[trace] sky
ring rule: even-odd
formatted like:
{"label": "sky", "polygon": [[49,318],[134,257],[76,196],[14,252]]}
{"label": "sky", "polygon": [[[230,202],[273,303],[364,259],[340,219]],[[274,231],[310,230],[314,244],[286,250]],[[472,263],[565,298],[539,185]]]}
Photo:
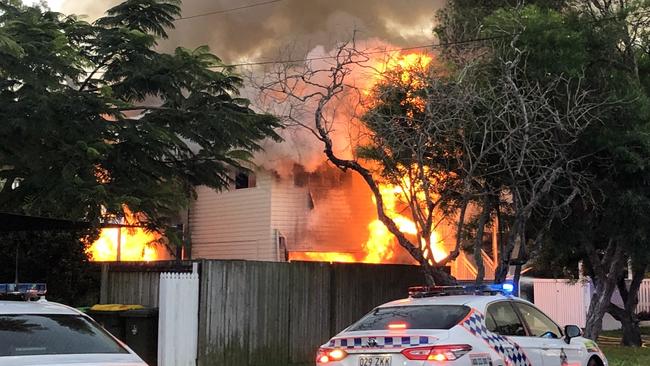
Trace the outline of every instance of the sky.
{"label": "sky", "polygon": [[[281,0],[270,4],[219,14],[177,21],[175,30],[170,33],[170,39],[160,43],[162,50],[172,50],[178,46],[193,48],[208,44],[214,53],[227,62],[255,61],[276,59],[291,50],[291,57],[303,57],[317,46],[332,47],[339,41],[349,39],[353,31],[357,31],[357,39],[375,39],[395,47],[419,45],[432,43],[432,30],[435,11],[441,7],[443,0]],[[105,10],[120,2],[120,0],[44,0],[47,5],[53,10],[68,14],[85,15],[87,20],[93,20],[102,15]],[[184,17],[249,5],[267,1],[259,0],[185,0],[182,7]],[[42,0],[24,0],[25,3],[38,3]]]}

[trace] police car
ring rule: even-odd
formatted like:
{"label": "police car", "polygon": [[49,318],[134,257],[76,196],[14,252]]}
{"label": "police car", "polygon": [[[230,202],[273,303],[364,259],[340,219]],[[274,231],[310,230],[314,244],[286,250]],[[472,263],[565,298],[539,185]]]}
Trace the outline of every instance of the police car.
{"label": "police car", "polygon": [[[132,350],[107,332],[87,315],[67,306],[47,301],[43,298],[37,301],[0,301],[0,366],[15,366],[32,365],[55,366],[73,365],[80,366],[148,366]],[[34,299],[34,295],[40,295],[33,285],[21,284],[18,289],[2,292],[2,287],[6,288],[12,285],[0,285],[0,298],[12,297],[27,300]]]}
{"label": "police car", "polygon": [[381,305],[337,335],[319,349],[316,359],[317,366],[417,366],[451,365],[466,366],[475,365],[508,366],[607,366],[607,360],[594,341],[582,337],[580,328],[576,326],[567,326],[563,329],[531,303],[506,294],[513,289],[511,284],[490,286],[420,287],[409,289],[409,298]]}

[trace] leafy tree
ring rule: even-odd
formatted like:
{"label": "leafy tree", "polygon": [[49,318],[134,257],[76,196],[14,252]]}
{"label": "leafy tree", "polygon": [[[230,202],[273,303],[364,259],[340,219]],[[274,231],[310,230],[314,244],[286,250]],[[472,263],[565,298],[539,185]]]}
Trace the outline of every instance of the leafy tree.
{"label": "leafy tree", "polygon": [[[574,273],[578,260],[583,259],[595,286],[587,321],[586,335],[596,338],[600,331],[603,316],[608,310],[624,324],[624,344],[641,344],[634,316],[638,287],[647,267],[646,246],[648,227],[645,216],[648,205],[648,163],[650,156],[648,133],[648,99],[644,66],[647,55],[647,6],[645,2],[574,1],[563,7],[528,6],[496,9],[481,22],[490,35],[504,35],[503,42],[509,47],[495,48],[507,52],[512,45],[526,54],[526,77],[544,84],[558,75],[579,76],[584,87],[592,91],[592,98],[604,102],[598,114],[601,122],[592,124],[577,141],[573,157],[581,157],[579,167],[588,177],[588,194],[573,202],[567,215],[561,221],[555,220],[544,246],[534,246],[535,254],[540,256],[539,265],[547,265],[543,258],[555,257],[559,268],[564,264],[556,259],[563,259],[570,263],[568,273]],[[611,296],[617,284],[625,300],[624,309],[611,305]],[[628,258],[632,258],[633,280],[628,285],[622,280]],[[560,99],[567,95],[561,89],[555,92]],[[550,196],[548,202],[553,202],[558,197]]]}
{"label": "leafy tree", "polygon": [[196,185],[206,185],[220,190],[229,184],[228,167],[238,166],[251,157],[251,153],[260,148],[257,142],[265,138],[280,139],[274,130],[281,126],[275,117],[253,112],[247,100],[236,96],[243,80],[204,46],[193,50],[178,48],[171,54],[156,52],[155,47],[158,39],[167,37],[167,29],[173,28],[173,19],[180,14],[180,2],[173,0],[128,0],[108,10],[107,15],[91,24],[70,16],[21,5],[13,0],[0,0],[0,120],[0,206],[3,210],[37,215],[88,221],[98,223],[107,218],[123,216],[123,205],[146,215],[149,228],[163,230],[167,221],[188,204]]}
{"label": "leafy tree", "polygon": [[[169,220],[188,204],[197,184],[222,189],[230,183],[228,172],[249,159],[262,138],[280,139],[274,130],[281,126],[275,117],[255,113],[237,93],[243,80],[204,47],[191,50],[180,48],[169,54],[155,51],[156,41],[165,37],[181,10],[177,0],[128,0],[108,10],[107,15],[91,24],[70,16],[23,5],[18,0],[0,0],[0,168],[0,210],[26,214],[91,222],[96,227],[103,221],[122,217],[125,206],[144,215],[149,229],[165,231],[173,241],[175,230],[166,228]],[[2,252],[0,279],[13,282],[15,248],[20,248],[21,281],[48,281],[50,297],[73,304],[88,303],[96,300],[80,298],[95,282],[81,239],[95,232],[45,232],[4,234],[0,240]]]}

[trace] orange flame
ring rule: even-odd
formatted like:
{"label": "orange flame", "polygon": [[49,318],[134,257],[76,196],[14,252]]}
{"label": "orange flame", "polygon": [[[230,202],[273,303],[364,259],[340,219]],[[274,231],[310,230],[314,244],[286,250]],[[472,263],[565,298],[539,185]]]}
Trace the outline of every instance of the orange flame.
{"label": "orange flame", "polygon": [[355,255],[349,253],[329,252],[289,252],[289,261],[309,261],[324,262],[349,263],[354,263],[359,262]]}
{"label": "orange flame", "polygon": [[[350,253],[330,252],[290,252],[290,260],[338,262],[390,263],[396,256],[397,244],[394,236],[380,220],[376,219],[367,225],[369,234],[367,241],[362,244],[362,254],[356,256]],[[370,88],[362,90],[364,95],[372,98],[372,86],[388,78],[397,78],[397,81],[417,88],[419,82],[414,74],[427,68],[433,60],[432,56],[424,54],[412,53],[404,55],[396,53],[386,61],[377,62],[374,68],[377,72],[372,79]],[[410,182],[406,180],[401,183],[403,187],[387,184],[380,184],[380,193],[383,199],[385,212],[396,224],[401,232],[417,239],[418,233],[418,227],[414,221],[400,213],[400,206],[405,204],[403,189],[410,189]],[[432,264],[440,261],[447,257],[440,235],[434,231],[429,239],[429,244],[422,238],[419,245],[426,259]],[[423,108],[424,102],[418,96],[408,96],[404,102],[417,109]]]}
{"label": "orange flame", "polygon": [[[380,220],[376,219],[368,224],[368,239],[362,246],[363,254],[359,256],[350,253],[332,252],[291,252],[289,260],[295,260],[350,263],[358,262],[367,263],[389,263],[394,259],[397,244],[394,236]],[[402,193],[401,188],[386,184],[381,184],[380,189],[386,214],[395,222],[401,232],[410,236],[417,237],[418,231],[416,223],[407,217],[399,213],[398,203],[402,202]],[[430,264],[440,261],[447,257],[443,242],[436,231],[431,234],[429,246],[424,239],[420,244],[424,257],[428,259]]]}
{"label": "orange flame", "polygon": [[[124,227],[122,228],[105,228],[101,230],[99,238],[89,246],[86,252],[89,257],[92,261],[151,261],[169,259],[169,255],[160,243],[162,236],[158,233],[147,231],[145,229],[137,227]],[[125,222],[128,224],[136,224],[140,221],[137,214],[133,214],[129,209],[125,207]],[[118,258],[118,245],[120,249]]]}

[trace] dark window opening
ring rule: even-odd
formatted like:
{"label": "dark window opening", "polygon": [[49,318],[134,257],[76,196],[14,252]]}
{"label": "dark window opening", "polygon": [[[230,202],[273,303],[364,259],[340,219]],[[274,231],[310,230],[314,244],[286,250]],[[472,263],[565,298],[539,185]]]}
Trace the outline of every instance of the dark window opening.
{"label": "dark window opening", "polygon": [[235,189],[241,189],[252,188],[256,187],[256,177],[252,172],[240,171],[235,175]]}

